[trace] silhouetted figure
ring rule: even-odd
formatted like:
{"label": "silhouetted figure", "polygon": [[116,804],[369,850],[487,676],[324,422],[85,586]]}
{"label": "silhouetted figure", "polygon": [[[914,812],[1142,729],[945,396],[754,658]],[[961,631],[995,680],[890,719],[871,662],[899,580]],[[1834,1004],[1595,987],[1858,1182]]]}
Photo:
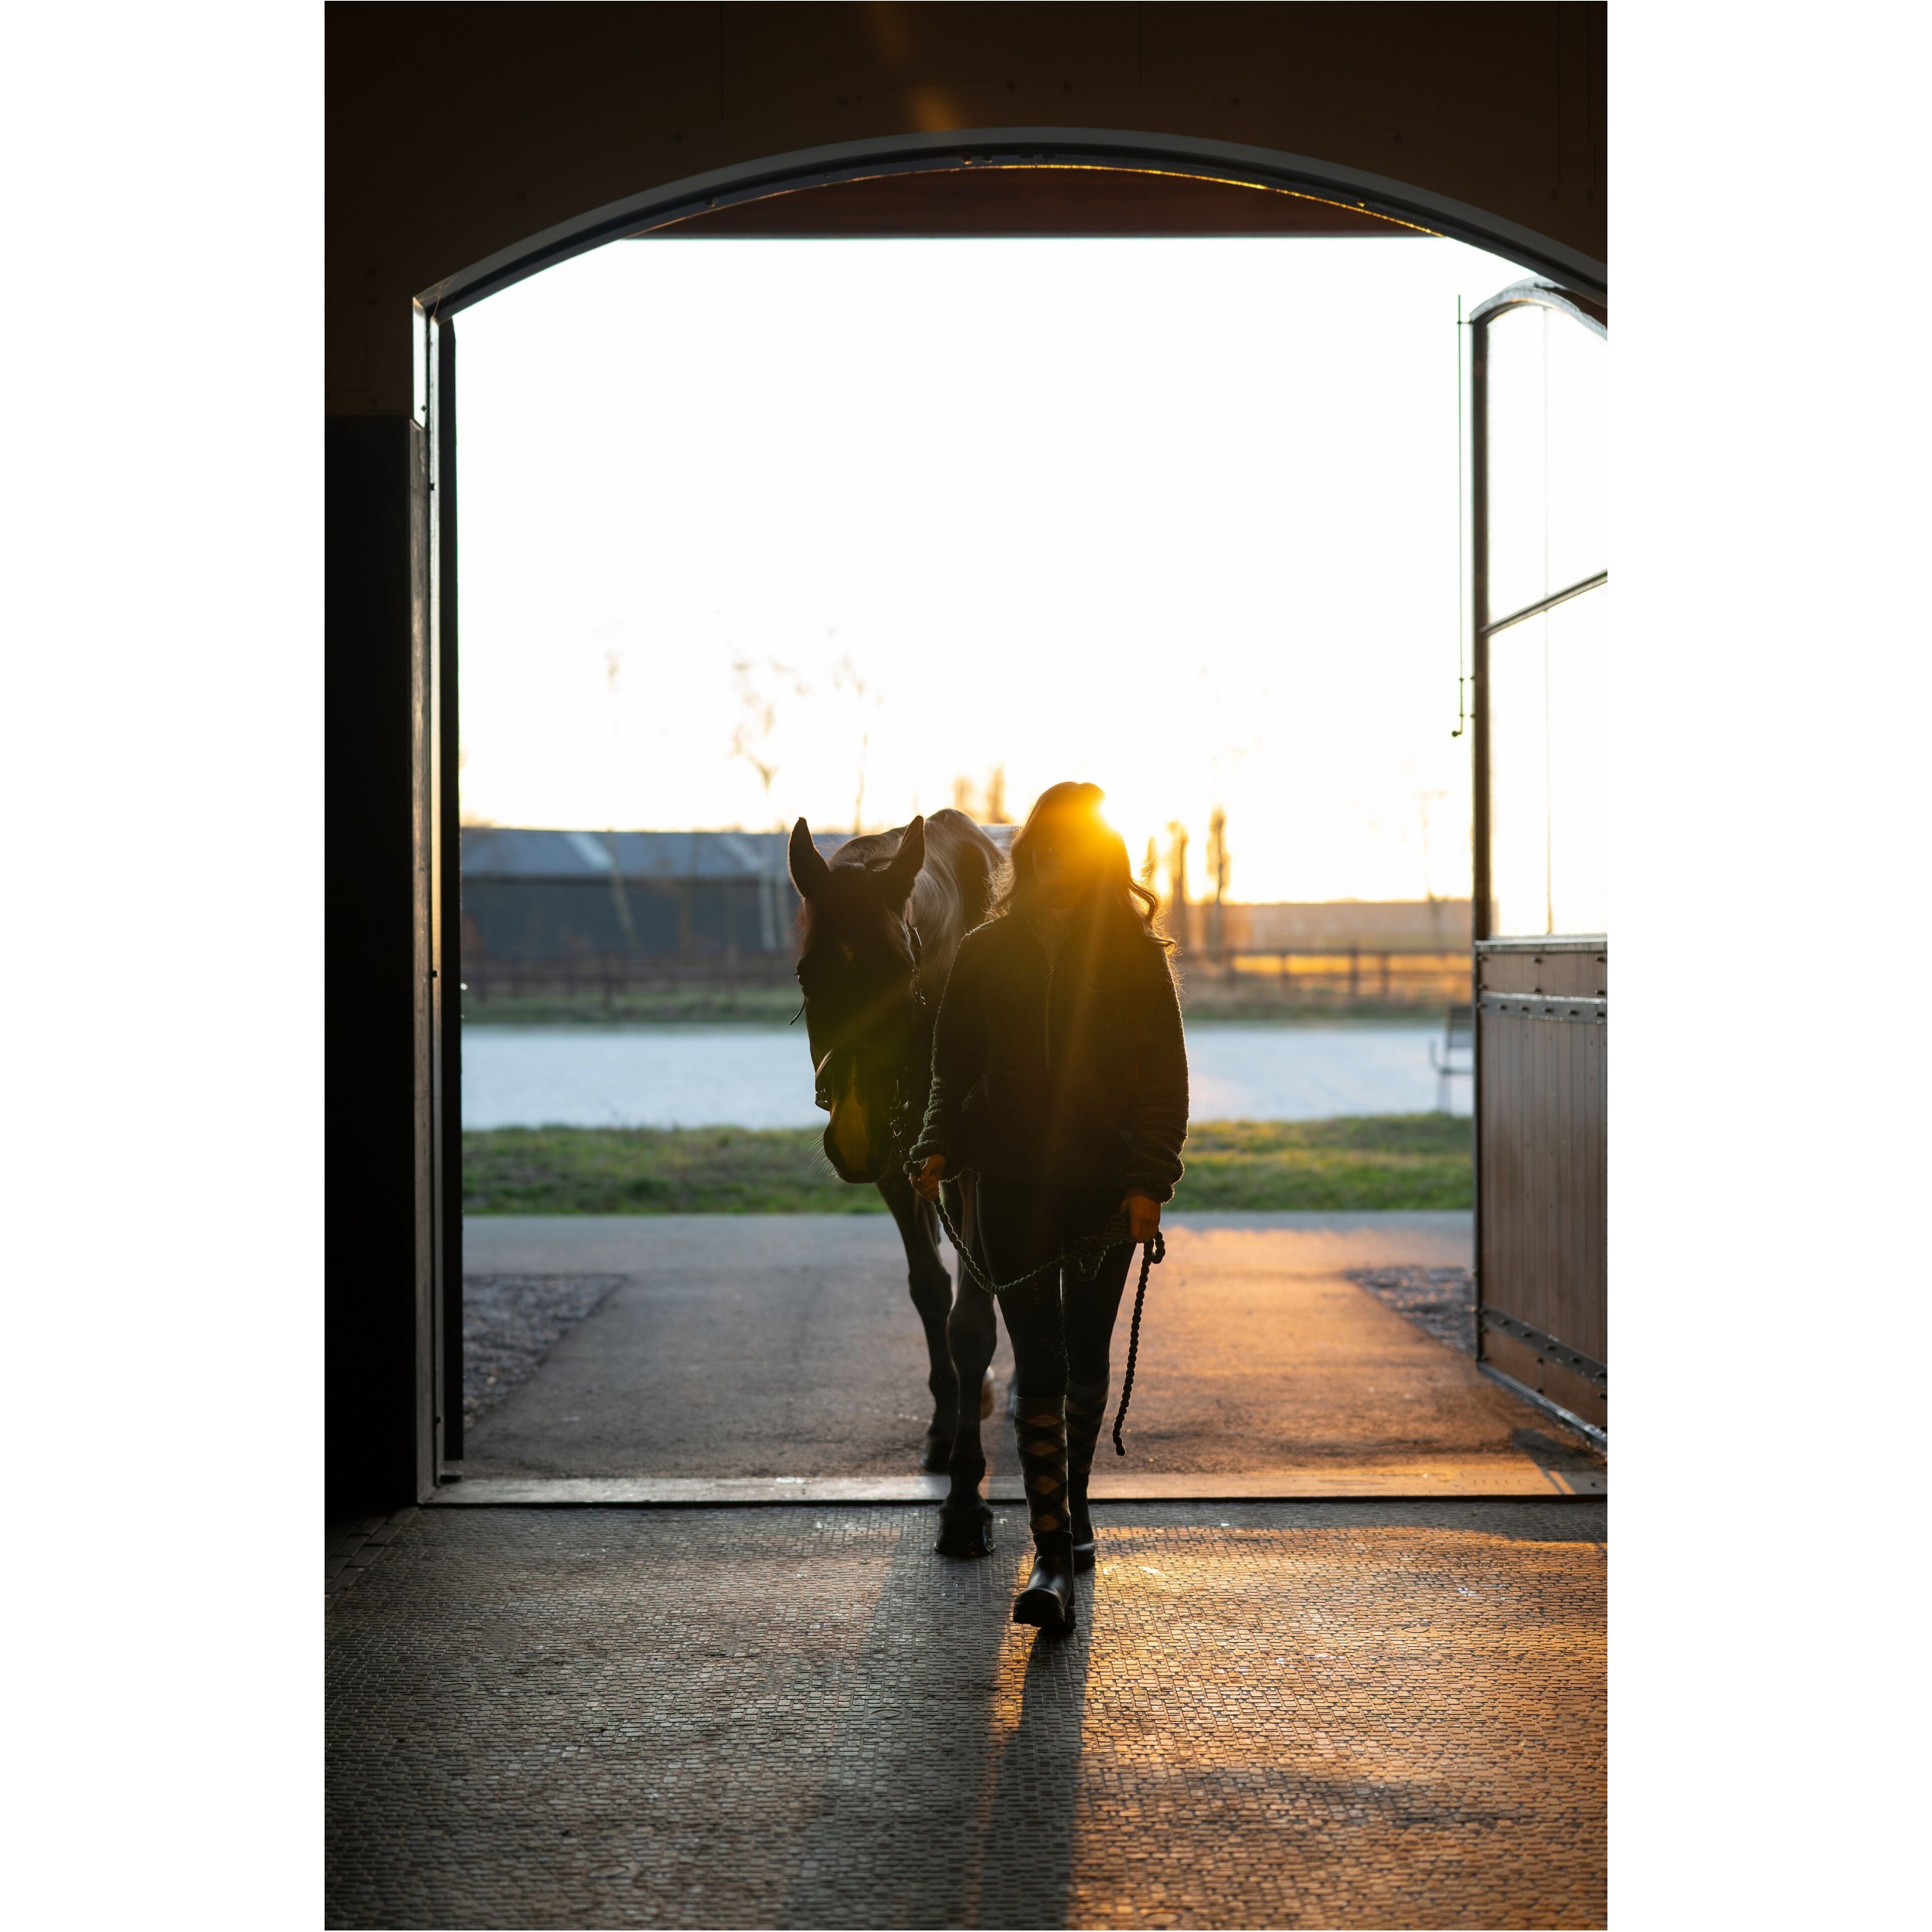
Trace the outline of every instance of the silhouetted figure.
{"label": "silhouetted figure", "polygon": [[[968,1176],[975,1224],[964,1230],[1001,1295],[1015,1359],[1015,1426],[1037,1560],[1012,1611],[1015,1621],[1063,1633],[1075,1621],[1074,1571],[1094,1560],[1087,1482],[1107,1403],[1111,1332],[1136,1241],[1150,1239],[1182,1172],[1189,1097],[1182,1024],[1168,941],[1153,925],[1155,895],[1132,877],[1124,842],[1099,815],[1103,793],[1092,784],[1062,784],[1042,794],[1012,847],[1010,879],[992,917],[961,944],[935,1026],[931,1087],[923,1130],[913,1150],[917,1192],[931,1199],[944,1183]],[[961,1413],[938,1549],[953,1556],[990,1552],[990,1514],[978,1494],[985,1468],[977,1423]],[[995,1337],[988,1296],[956,1297],[948,1332],[961,1385],[971,1386],[990,1359]],[[1008,1288],[1124,1211],[1130,1239],[1108,1249],[1094,1277],[1059,1264]]]}

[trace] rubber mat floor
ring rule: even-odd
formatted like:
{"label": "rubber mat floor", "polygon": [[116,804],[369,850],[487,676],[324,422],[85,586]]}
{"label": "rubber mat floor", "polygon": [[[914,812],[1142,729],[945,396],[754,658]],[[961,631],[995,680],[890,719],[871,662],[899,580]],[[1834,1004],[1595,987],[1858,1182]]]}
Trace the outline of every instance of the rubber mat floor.
{"label": "rubber mat floor", "polygon": [[934,1556],[930,1512],[917,1509],[433,1510],[409,1514],[329,1605],[328,1924],[338,1927],[1599,1927],[1605,1915],[1604,1505],[1578,1502],[1119,1505],[1097,1512],[1102,1548],[1073,1637],[1056,1643],[1008,1620],[1027,1543],[1020,1512],[998,1511],[998,1555],[977,1565]]}

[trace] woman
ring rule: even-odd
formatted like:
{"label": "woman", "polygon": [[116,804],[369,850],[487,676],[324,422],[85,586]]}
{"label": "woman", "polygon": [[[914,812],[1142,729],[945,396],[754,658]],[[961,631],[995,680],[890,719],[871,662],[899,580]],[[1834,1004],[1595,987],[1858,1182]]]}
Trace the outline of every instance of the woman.
{"label": "woman", "polygon": [[991,918],[961,943],[935,1026],[932,1084],[923,1131],[911,1151],[918,1192],[933,1199],[943,1175],[971,1174],[980,1258],[994,1283],[1016,1282],[1124,1212],[1128,1238],[1108,1250],[1096,1276],[1055,1265],[1001,1296],[1015,1360],[1015,1430],[1036,1550],[1034,1569],[1013,1607],[1014,1621],[1063,1633],[1075,1621],[1074,1572],[1094,1560],[1087,1485],[1108,1395],[1111,1335],[1136,1243],[1151,1239],[1180,1175],[1187,1117],[1187,1075],[1179,1002],[1165,938],[1153,924],[1155,894],[1133,879],[1123,841],[1100,817],[1100,789],[1070,782],[1043,792],[1012,845],[1010,880]]}

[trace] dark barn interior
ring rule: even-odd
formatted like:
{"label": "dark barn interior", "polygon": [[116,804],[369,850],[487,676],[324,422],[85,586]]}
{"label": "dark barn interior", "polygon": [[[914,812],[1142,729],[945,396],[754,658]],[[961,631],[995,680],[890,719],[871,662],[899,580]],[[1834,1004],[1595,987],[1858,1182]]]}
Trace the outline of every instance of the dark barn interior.
{"label": "dark barn interior", "polygon": [[1273,234],[1419,230],[1470,239],[1599,303],[1606,298],[1605,9],[1599,5],[885,5],[333,6],[327,10],[326,580],[328,1485],[338,1503],[410,1501],[435,1487],[438,1408],[452,1391],[438,1332],[440,1281],[461,1249],[445,1145],[457,1071],[442,998],[461,934],[454,725],[457,623],[454,464],[436,492],[440,452],[454,453],[455,409],[433,410],[438,355],[423,349],[425,327],[547,262],[619,235],[898,233]]}
{"label": "dark barn interior", "polygon": [[[1606,7],[1571,4],[341,5],[327,9],[326,1471],[329,1515],[328,1923],[346,1925],[1600,1925],[1606,1903],[1606,937],[1502,923],[1490,865],[1489,638],[1607,604],[1606,568],[1491,613],[1485,373],[1512,332],[1560,324],[1607,339]],[[1019,1541],[1041,1506],[993,1450],[982,1495],[959,1476],[979,1389],[993,1437],[1009,1433],[992,1367],[964,1361],[928,1267],[913,1318],[892,1219],[734,1197],[733,1212],[637,1205],[463,1211],[463,1026],[519,975],[722,957],[752,980],[744,1000],[796,1001],[779,836],[461,827],[457,345],[464,310],[570,257],[706,236],[1450,236],[1515,265],[1463,330],[1472,845],[1468,898],[1203,907],[1195,998],[1259,951],[1330,954],[1328,990],[1352,1003],[1405,949],[1451,967],[1475,1094],[1471,1179],[1434,1210],[1180,1213],[1148,1312],[1153,1338],[1117,1462],[1100,1450],[1080,1608],[1052,1631],[1020,1614]],[[971,1507],[985,1519],[979,1547],[934,1546],[949,1451]],[[724,1162],[734,1131],[694,1111],[689,1160]],[[501,1317],[467,1385],[465,1318],[488,1305]],[[1014,1430],[1061,1430],[1022,1406],[1010,1301]],[[613,1128],[634,1181],[654,1128]],[[621,1024],[579,1029],[600,1056],[637,1043]]]}

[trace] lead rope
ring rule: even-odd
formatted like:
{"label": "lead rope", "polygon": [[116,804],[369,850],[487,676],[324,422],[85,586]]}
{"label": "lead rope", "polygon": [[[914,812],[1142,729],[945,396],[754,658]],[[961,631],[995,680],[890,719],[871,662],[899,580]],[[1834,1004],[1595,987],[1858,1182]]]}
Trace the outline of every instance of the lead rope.
{"label": "lead rope", "polygon": [[[1004,1284],[995,1284],[979,1267],[951,1217],[942,1195],[935,1199],[940,1217],[966,1271],[985,1292],[996,1298],[1066,1264],[1073,1266],[1085,1280],[1092,1280],[1107,1253],[1124,1240],[1128,1226],[1124,1212],[1115,1214],[1094,1235],[1083,1237],[1026,1274]],[[1151,1268],[1165,1260],[1165,1235],[1158,1229],[1144,1244],[1131,1328],[1129,1354],[1111,1436],[1117,1456],[1126,1456],[1121,1433],[1134,1381],[1145,1301]]]}
{"label": "lead rope", "polygon": [[1151,1267],[1165,1259],[1165,1240],[1158,1228],[1144,1247],[1130,1333],[1130,1346],[1121,1396],[1113,1426],[1112,1439],[1117,1455],[1124,1458],[1126,1453],[1122,1440],[1122,1429],[1134,1386],[1144,1305]]}

